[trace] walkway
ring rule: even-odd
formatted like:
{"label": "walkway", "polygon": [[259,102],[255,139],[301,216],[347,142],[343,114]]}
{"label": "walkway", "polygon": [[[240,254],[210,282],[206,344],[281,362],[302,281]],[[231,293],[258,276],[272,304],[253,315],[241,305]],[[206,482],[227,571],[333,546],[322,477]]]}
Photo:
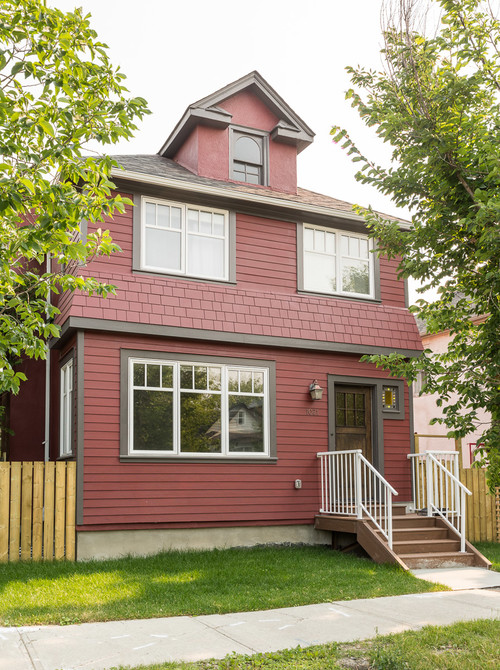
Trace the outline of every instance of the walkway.
{"label": "walkway", "polygon": [[[422,627],[427,624],[445,625],[460,621],[488,618],[500,619],[500,588],[472,588],[466,585],[464,590],[347,601],[255,612],[191,617],[180,617],[60,626],[48,626],[16,628],[0,628],[0,670],[108,670],[119,665],[132,666],[179,660],[193,661],[216,657],[221,658],[230,653],[249,654],[337,641],[346,642]],[[482,575],[462,572],[464,582],[481,583]],[[500,573],[488,573],[483,579],[495,581],[500,586]]]}

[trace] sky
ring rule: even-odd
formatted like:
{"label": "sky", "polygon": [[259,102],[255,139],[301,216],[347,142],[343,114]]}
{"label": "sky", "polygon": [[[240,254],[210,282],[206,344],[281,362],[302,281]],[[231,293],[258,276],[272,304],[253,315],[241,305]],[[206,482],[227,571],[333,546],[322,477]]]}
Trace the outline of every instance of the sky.
{"label": "sky", "polygon": [[91,25],[108,46],[111,60],[127,77],[126,84],[132,95],[145,97],[152,113],[141,122],[133,140],[114,147],[108,152],[116,154],[148,154],[157,152],[189,105],[256,69],[316,134],[313,144],[298,156],[298,183],[301,187],[354,203],[371,206],[382,212],[408,218],[408,212],[397,209],[393,203],[374,189],[354,181],[355,167],[342,149],[333,143],[330,131],[333,125],[343,126],[365,155],[380,163],[388,161],[390,150],[376,136],[373,130],[366,128],[345,97],[350,81],[346,66],[381,69],[381,0],[254,0],[246,5],[229,0],[51,0],[48,4],[68,12],[78,6],[91,15]]}

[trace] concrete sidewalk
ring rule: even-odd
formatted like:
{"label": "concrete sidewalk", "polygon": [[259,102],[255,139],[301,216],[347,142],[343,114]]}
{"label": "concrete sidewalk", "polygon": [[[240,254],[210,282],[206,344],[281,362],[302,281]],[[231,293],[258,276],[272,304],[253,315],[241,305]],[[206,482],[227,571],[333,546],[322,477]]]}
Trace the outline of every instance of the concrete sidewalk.
{"label": "concrete sidewalk", "polygon": [[475,589],[337,602],[256,612],[190,617],[181,617],[73,625],[12,628],[0,628],[0,670],[106,670],[120,665],[132,666],[178,660],[195,661],[214,657],[221,658],[230,653],[251,654],[336,641],[347,642],[421,627],[426,624],[447,625],[455,622],[486,618],[500,619],[500,590]]}

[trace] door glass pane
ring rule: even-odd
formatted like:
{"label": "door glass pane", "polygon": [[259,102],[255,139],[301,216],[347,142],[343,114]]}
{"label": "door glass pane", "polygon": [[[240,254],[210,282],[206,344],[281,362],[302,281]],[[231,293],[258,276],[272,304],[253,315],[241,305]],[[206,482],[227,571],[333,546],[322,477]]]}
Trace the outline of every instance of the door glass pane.
{"label": "door glass pane", "polygon": [[198,453],[221,453],[221,396],[207,393],[181,393],[181,452]]}
{"label": "door glass pane", "polygon": [[337,407],[336,412],[336,425],[339,426],[345,426],[345,411],[342,407]]}
{"label": "door glass pane", "polygon": [[356,410],[355,415],[355,425],[358,427],[364,427],[365,425],[365,412],[362,410]]}
{"label": "door glass pane", "polygon": [[340,407],[344,408],[345,406],[345,394],[346,393],[338,392],[336,394],[336,403],[337,407]]}
{"label": "door glass pane", "polygon": [[173,396],[171,392],[145,390],[135,390],[133,408],[133,447],[135,451],[173,451]]}
{"label": "door glass pane", "polygon": [[259,397],[239,395],[241,396],[229,396],[229,452],[264,452],[263,416],[263,398]]}
{"label": "door glass pane", "polygon": [[344,425],[352,427],[356,425],[355,422],[355,415],[354,410],[347,410],[346,413],[346,424]]}
{"label": "door glass pane", "polygon": [[354,398],[355,394],[353,393],[347,393],[346,396],[346,405],[347,409],[353,409],[354,407]]}
{"label": "door glass pane", "polygon": [[355,396],[355,407],[358,409],[364,409],[365,405],[365,398],[364,394],[360,393],[356,393]]}

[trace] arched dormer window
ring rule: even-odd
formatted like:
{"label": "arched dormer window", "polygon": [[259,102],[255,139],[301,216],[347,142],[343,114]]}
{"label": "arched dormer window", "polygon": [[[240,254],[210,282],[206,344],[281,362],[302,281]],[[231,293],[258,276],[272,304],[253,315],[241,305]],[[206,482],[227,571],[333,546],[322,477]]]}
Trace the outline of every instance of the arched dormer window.
{"label": "arched dormer window", "polygon": [[231,178],[237,181],[261,185],[266,183],[266,154],[265,137],[256,135],[233,131],[232,158],[232,173]]}

